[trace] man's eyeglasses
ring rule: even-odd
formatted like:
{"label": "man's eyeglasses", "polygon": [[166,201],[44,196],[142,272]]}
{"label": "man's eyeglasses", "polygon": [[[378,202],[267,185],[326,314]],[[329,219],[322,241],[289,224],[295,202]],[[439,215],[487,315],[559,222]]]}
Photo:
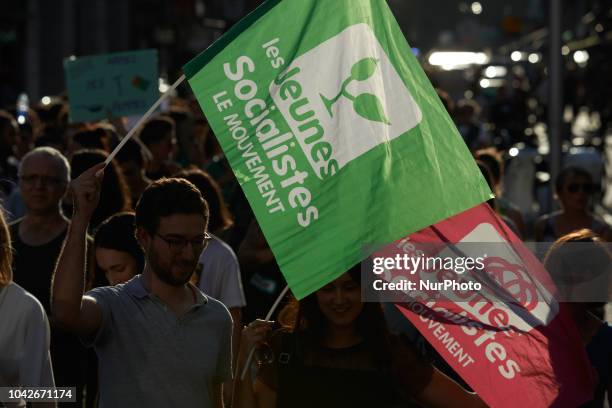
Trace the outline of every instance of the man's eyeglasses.
{"label": "man's eyeglasses", "polygon": [[212,236],[207,233],[200,237],[190,240],[179,237],[173,236],[169,237],[165,236],[155,233],[154,235],[158,237],[162,240],[168,245],[169,249],[175,252],[179,252],[183,250],[188,244],[191,244],[192,250],[195,251],[200,252],[204,250],[212,239]]}
{"label": "man's eyeglasses", "polygon": [[67,181],[59,178],[49,176],[32,174],[30,175],[20,175],[19,178],[21,182],[29,186],[35,185],[39,182],[45,186],[51,186],[56,187],[63,184],[67,183]]}
{"label": "man's eyeglasses", "polygon": [[572,183],[567,186],[567,191],[571,193],[577,193],[580,191],[585,192],[583,193],[589,194],[593,193],[595,189],[595,186],[591,183]]}

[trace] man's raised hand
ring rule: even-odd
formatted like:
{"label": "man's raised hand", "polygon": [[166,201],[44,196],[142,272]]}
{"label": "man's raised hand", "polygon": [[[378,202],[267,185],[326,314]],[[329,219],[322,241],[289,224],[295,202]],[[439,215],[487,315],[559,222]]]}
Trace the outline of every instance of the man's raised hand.
{"label": "man's raised hand", "polygon": [[70,190],[73,201],[73,218],[83,218],[90,219],[98,204],[100,196],[102,179],[104,175],[104,163],[99,163],[88,169],[70,183]]}

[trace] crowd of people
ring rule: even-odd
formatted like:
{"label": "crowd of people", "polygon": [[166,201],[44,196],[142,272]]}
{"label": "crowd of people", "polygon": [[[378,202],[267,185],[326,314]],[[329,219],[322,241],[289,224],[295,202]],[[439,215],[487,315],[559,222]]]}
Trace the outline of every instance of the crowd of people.
{"label": "crowd of people", "polygon": [[[419,405],[452,407],[486,406],[429,348],[417,348],[414,341],[390,329],[380,303],[362,303],[358,266],[299,302],[289,296],[272,322],[261,320],[286,285],[273,254],[210,127],[192,99],[175,97],[167,110],[149,119],[106,167],[102,164],[126,132],[126,120],[112,117],[98,123],[76,124],[68,123],[68,101],[58,97],[46,104],[39,103],[20,116],[12,106],[0,111],[0,216],[0,386],[53,386],[76,387],[76,402],[65,406],[105,407],[136,406],[285,407],[318,406],[391,407]],[[553,183],[561,210],[532,219],[504,195],[506,149],[489,138],[478,118],[480,110],[475,100],[455,102],[443,91],[439,93],[496,197],[489,203],[514,232],[524,239],[554,243],[546,256],[549,261],[565,242],[610,242],[612,229],[591,209],[598,186],[589,170],[567,166]],[[575,307],[574,314],[592,363],[598,373],[598,386],[590,407],[603,407],[612,390],[612,334],[599,303]],[[256,365],[244,369],[252,349],[268,351],[256,355]],[[602,256],[611,256],[601,245]]]}

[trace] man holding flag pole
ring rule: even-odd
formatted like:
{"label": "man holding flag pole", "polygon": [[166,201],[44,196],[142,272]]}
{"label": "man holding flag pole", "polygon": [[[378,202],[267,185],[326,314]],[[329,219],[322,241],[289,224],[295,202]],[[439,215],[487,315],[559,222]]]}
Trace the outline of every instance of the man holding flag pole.
{"label": "man holding flag pole", "polygon": [[[577,406],[589,400],[592,392],[591,371],[576,330],[563,309],[555,302],[546,272],[485,203],[492,195],[468,150],[408,46],[384,0],[287,1],[269,0],[184,67],[185,76],[197,97],[247,197],[294,296],[301,300],[322,288],[337,285],[344,273],[371,253],[363,253],[367,243],[394,244],[382,250],[391,256],[405,250],[407,240],[453,244],[464,242],[493,242],[509,246],[485,266],[487,274],[495,267],[522,269],[521,279],[538,289],[538,301],[518,302],[518,306],[494,308],[491,300],[473,301],[486,307],[465,308],[451,298],[433,302],[423,299],[397,306],[487,404],[494,407],[527,406]],[[454,354],[435,338],[443,329],[470,352],[471,364],[452,359]],[[487,282],[487,289],[497,293],[503,283],[503,278]]]}
{"label": "man holding flag pole", "polygon": [[223,408],[222,384],[231,380],[231,346],[232,320],[227,308],[220,302],[205,295],[189,281],[195,270],[200,255],[211,237],[207,234],[208,206],[194,185],[182,179],[163,179],[152,184],[143,192],[135,211],[136,237],[144,252],[146,260],[144,270],[125,284],[96,288],[84,294],[85,258],[85,237],[90,218],[99,201],[104,164],[89,169],[71,183],[74,211],[68,233],[55,270],[52,287],[52,315],[57,323],[79,335],[85,344],[95,348],[99,361],[100,407],[136,407],[197,406]]}

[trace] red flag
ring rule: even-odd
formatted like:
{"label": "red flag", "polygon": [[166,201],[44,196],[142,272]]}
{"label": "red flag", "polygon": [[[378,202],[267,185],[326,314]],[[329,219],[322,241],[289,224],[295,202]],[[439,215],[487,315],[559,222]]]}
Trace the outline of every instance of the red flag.
{"label": "red flag", "polygon": [[[575,325],[564,307],[554,299],[554,286],[547,272],[542,265],[486,203],[482,204],[409,236],[378,252],[374,256],[391,257],[413,251],[416,243],[447,244],[497,242],[497,251],[484,259],[484,276],[481,290],[459,290],[437,291],[437,298],[432,297],[433,291],[411,291],[412,301],[396,305],[455,371],[492,407],[575,407],[593,398],[593,372]],[[438,273],[437,280],[443,280],[450,273],[456,279],[463,279],[453,271],[423,271],[409,277],[412,281],[421,280],[429,273]],[[401,272],[392,271],[384,280],[393,281]]]}

